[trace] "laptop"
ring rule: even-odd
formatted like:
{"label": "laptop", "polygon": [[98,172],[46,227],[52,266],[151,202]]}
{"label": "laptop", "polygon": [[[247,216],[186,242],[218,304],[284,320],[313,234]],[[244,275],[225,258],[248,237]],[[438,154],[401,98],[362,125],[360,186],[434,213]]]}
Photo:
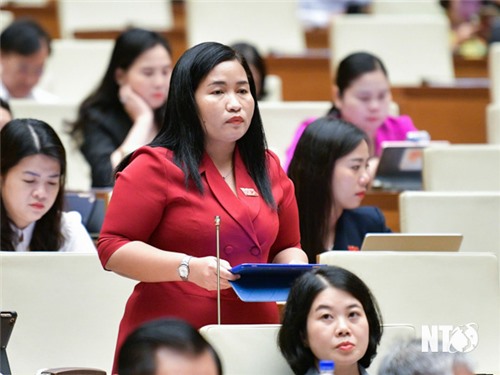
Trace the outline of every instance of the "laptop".
{"label": "laptop", "polygon": [[94,192],[65,192],[65,207],[66,211],[76,211],[80,213],[82,217],[82,222],[93,239],[97,238],[101,229],[104,218],[105,210],[105,203],[103,199],[99,199]]}
{"label": "laptop", "polygon": [[361,247],[361,251],[459,251],[463,238],[463,234],[453,233],[440,234],[418,233],[367,233]]}
{"label": "laptop", "polygon": [[4,375],[11,375],[11,372],[9,364],[6,350],[13,328],[15,323],[17,319],[17,313],[12,311],[1,311],[0,314],[1,321],[0,324],[0,373]]}
{"label": "laptop", "polygon": [[423,150],[427,147],[432,146],[445,145],[450,142],[444,141],[414,142],[413,141],[391,141],[382,143],[382,151],[376,173],[375,177],[372,183],[372,188],[377,189],[402,191],[409,190],[422,190]]}

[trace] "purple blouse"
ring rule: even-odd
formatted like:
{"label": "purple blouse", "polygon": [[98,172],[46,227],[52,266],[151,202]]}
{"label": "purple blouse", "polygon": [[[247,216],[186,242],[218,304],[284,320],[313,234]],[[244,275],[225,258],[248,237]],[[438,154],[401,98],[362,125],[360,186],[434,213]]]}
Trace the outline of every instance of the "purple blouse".
{"label": "purple blouse", "polygon": [[[374,141],[375,152],[375,156],[380,156],[382,142],[387,141],[397,141],[406,140],[407,132],[419,130],[414,125],[410,117],[406,115],[401,115],[403,116],[393,117],[389,116],[377,130]],[[284,165],[285,172],[287,170],[294,153],[296,146],[306,127],[318,118],[311,117],[300,124],[296,131],[292,142],[286,152],[286,159]]]}

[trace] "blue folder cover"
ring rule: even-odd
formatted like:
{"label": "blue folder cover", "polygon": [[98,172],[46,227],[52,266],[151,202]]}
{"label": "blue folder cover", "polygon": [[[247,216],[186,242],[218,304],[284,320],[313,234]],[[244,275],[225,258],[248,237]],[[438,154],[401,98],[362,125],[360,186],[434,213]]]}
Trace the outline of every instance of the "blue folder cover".
{"label": "blue folder cover", "polygon": [[230,272],[241,275],[239,279],[231,282],[233,288],[240,299],[247,302],[257,302],[286,301],[291,286],[295,279],[303,273],[315,268],[325,266],[318,264],[278,264],[256,263],[243,263],[232,268]]}

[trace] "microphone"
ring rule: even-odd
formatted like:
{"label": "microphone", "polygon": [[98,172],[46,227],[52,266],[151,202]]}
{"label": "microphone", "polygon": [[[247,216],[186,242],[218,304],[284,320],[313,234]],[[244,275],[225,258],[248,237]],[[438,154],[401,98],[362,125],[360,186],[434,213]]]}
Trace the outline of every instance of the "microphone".
{"label": "microphone", "polygon": [[220,216],[215,216],[216,241],[216,249],[217,271],[217,324],[220,325],[221,323],[221,308],[220,287],[220,244],[219,240],[220,230],[220,223],[221,221]]}

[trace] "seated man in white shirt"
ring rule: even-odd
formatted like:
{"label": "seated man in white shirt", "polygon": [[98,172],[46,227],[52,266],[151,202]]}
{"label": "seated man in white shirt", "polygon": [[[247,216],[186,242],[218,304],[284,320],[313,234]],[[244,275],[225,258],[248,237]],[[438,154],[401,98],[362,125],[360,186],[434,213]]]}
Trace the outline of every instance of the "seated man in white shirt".
{"label": "seated man in white shirt", "polygon": [[44,70],[44,65],[51,51],[50,46],[50,37],[44,29],[34,21],[27,19],[21,19],[13,22],[0,34],[0,72],[1,76],[0,89],[0,98],[7,101],[11,99],[31,99],[45,103],[58,101],[56,96],[36,87]]}

